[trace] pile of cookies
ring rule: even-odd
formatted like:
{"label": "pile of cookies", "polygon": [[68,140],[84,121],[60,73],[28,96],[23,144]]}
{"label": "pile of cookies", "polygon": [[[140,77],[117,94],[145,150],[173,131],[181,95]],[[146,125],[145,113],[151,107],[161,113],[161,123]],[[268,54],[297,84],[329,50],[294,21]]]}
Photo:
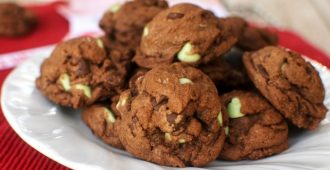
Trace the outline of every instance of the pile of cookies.
{"label": "pile of cookies", "polygon": [[191,4],[178,4],[169,8],[165,0],[134,0],[110,8],[100,22],[100,27],[105,31],[105,36],[97,38],[83,37],[60,43],[41,66],[41,74],[36,81],[37,88],[50,100],[59,105],[82,110],[82,118],[95,135],[111,146],[128,151],[137,158],[163,165],[176,167],[195,166],[204,166],[217,159],[234,161],[248,159],[252,160],[264,158],[282,152],[288,148],[288,123],[309,130],[315,130],[328,111],[323,102],[325,93],[323,85],[317,71],[297,53],[277,46],[278,39],[275,34],[265,29],[252,27],[243,19],[236,17],[218,18],[211,12]]}

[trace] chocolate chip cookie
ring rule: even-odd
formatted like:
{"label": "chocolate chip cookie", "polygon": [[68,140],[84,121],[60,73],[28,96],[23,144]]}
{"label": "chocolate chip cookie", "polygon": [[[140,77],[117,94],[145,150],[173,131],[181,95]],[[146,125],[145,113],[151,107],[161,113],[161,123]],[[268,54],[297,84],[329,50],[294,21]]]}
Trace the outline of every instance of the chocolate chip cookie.
{"label": "chocolate chip cookie", "polygon": [[278,43],[278,39],[277,35],[264,28],[251,27],[243,18],[237,17],[229,17],[221,19],[228,27],[230,27],[232,32],[238,40],[236,46],[244,50],[248,51],[252,51],[260,49],[266,46],[273,45],[277,45]]}
{"label": "chocolate chip cookie", "polygon": [[145,26],[141,43],[134,60],[140,67],[152,68],[157,66],[160,64],[168,64],[177,61],[194,65],[202,63],[207,63],[226,53],[235,44],[236,39],[230,32],[226,26],[211,12],[194,5],[185,3],[183,4],[179,4],[161,12],[155,16],[153,20]]}
{"label": "chocolate chip cookie", "polygon": [[267,157],[282,152],[288,148],[288,127],[283,117],[261,96],[253,92],[239,91],[233,91],[233,92],[222,95],[223,103],[230,118],[227,130],[227,138],[223,150],[220,155],[221,159],[236,161],[238,160],[249,159],[253,160]]}
{"label": "chocolate chip cookie", "polygon": [[221,112],[221,103],[216,88],[211,80],[204,74],[200,71],[187,65],[179,63],[169,65],[165,65],[157,67],[148,72],[135,81],[135,90],[130,89],[122,93],[119,101],[117,107],[122,116],[121,122],[119,126],[120,139],[126,150],[141,159],[163,165],[177,167],[184,167],[187,165],[198,166],[202,166],[216,159],[222,149],[225,138],[225,132],[223,126],[226,117]]}
{"label": "chocolate chip cookie", "polygon": [[269,102],[297,127],[312,130],[317,128],[321,120],[325,117],[327,110],[323,103],[325,93],[323,85],[318,73],[312,65],[304,60],[298,53],[278,47],[267,47],[258,51],[250,53],[246,53],[243,58],[243,60],[249,76],[261,94],[267,98]]}
{"label": "chocolate chip cookie", "polygon": [[0,37],[3,36],[11,36],[11,37],[23,35],[28,33],[32,31],[35,26],[36,26],[37,20],[36,16],[30,11],[14,3],[13,3],[7,2],[9,3],[0,3]]}
{"label": "chocolate chip cookie", "polygon": [[165,0],[136,0],[127,2],[122,5],[116,5],[111,7],[104,15],[100,22],[100,26],[105,32],[107,37],[112,41],[116,41],[122,44],[128,48],[135,49],[139,45],[142,35],[144,26],[150,21],[151,21],[153,17],[161,11],[167,8],[168,6]]}
{"label": "chocolate chip cookie", "polygon": [[118,121],[120,121],[120,115],[115,106],[116,103],[118,102],[119,96],[116,96],[111,99],[113,100],[108,103],[96,104],[86,108],[82,111],[82,118],[83,120],[96,136],[102,139],[105,143],[109,144],[114,147],[121,149],[123,149],[123,147],[119,139],[117,131]]}
{"label": "chocolate chip cookie", "polygon": [[55,48],[50,57],[43,62],[41,68],[41,74],[36,81],[37,88],[47,97],[52,101],[57,104],[74,108],[80,108],[92,104],[96,101],[103,100],[113,96],[121,92],[124,85],[125,76],[127,75],[126,65],[127,61],[119,59],[126,57],[117,52],[117,54],[108,56],[108,54],[101,39],[97,39],[89,37],[82,38],[77,38],[61,43]]}

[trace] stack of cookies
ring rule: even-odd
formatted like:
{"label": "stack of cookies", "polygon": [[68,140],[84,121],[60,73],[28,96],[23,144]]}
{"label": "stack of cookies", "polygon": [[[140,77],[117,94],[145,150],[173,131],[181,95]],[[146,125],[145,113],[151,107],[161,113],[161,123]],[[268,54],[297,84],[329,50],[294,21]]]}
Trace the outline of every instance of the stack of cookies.
{"label": "stack of cookies", "polygon": [[162,165],[175,167],[196,166],[204,166],[217,159],[236,161],[245,159],[256,160],[280,153],[288,148],[288,123],[307,130],[315,130],[328,111],[324,104],[324,88],[318,73],[312,65],[304,60],[300,54],[277,46],[278,40],[276,35],[265,29],[252,27],[243,19],[236,17],[218,18],[211,12],[191,4],[179,4],[169,8],[165,0],[136,0],[109,8],[100,22],[100,26],[105,31],[105,36],[97,38],[86,37],[73,39],[59,44],[48,59],[44,61],[41,67],[41,74],[36,81],[37,88],[50,100],[59,105],[82,110],[82,118],[95,135],[111,146],[125,150],[138,158]]}

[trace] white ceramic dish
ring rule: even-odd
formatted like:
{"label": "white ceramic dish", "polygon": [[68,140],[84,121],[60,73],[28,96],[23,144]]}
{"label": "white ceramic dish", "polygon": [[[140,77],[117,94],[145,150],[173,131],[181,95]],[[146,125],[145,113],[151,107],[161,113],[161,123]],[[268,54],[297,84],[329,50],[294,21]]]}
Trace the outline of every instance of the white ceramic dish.
{"label": "white ceramic dish", "polygon": [[[170,169],[172,168],[159,166],[155,164],[136,159],[126,152],[115,149],[102,143],[102,141],[92,135],[91,131],[82,122],[78,111],[62,108],[46,100],[36,88],[34,82],[39,73],[39,68],[42,61],[45,57],[45,53],[41,53],[30,58],[24,63],[16,68],[7,78],[3,85],[1,101],[3,111],[9,123],[19,136],[30,145],[41,153],[58,162],[72,169]],[[291,135],[290,142],[290,148],[282,154],[256,161],[245,161],[235,162],[215,161],[204,168],[213,169],[276,169],[280,170],[287,169],[330,169],[330,114],[328,114],[325,120],[323,120],[319,129],[314,132],[299,132]],[[326,97],[325,104],[330,109],[330,70],[314,61],[311,61],[320,74],[326,89]]]}

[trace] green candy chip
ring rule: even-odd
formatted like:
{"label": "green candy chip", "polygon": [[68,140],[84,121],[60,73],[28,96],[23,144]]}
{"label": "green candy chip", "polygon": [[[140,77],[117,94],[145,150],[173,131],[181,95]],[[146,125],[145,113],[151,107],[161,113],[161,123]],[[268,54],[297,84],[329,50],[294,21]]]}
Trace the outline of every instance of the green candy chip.
{"label": "green candy chip", "polygon": [[164,137],[166,141],[171,141],[172,139],[172,137],[170,133],[165,133]]}
{"label": "green candy chip", "polygon": [[183,144],[187,141],[184,139],[179,139],[179,141],[177,141],[181,144]]}
{"label": "green candy chip", "polygon": [[146,26],[145,25],[143,32],[143,37],[145,37],[149,35],[149,28]]}
{"label": "green candy chip", "polygon": [[99,39],[96,39],[96,42],[98,46],[102,49],[104,49],[104,45],[101,39],[97,38]]}
{"label": "green candy chip", "polygon": [[220,111],[217,117],[220,127],[224,126],[223,125],[222,111],[221,113]]}
{"label": "green candy chip", "polygon": [[115,12],[119,11],[120,7],[121,9],[121,4],[117,4],[119,3],[113,5],[109,8],[109,12],[110,11],[114,13],[117,13]]}
{"label": "green candy chip", "polygon": [[193,51],[193,46],[190,42],[186,43],[178,54],[178,59],[183,62],[190,63],[194,63],[200,60],[201,56],[199,54],[195,53],[195,54],[191,51]]}
{"label": "green candy chip", "polygon": [[229,127],[227,125],[225,128],[225,135],[228,136],[229,134]]}
{"label": "green candy chip", "polygon": [[192,84],[193,83],[190,79],[186,78],[180,78],[179,80],[180,84],[183,84],[181,85],[186,84]]}
{"label": "green candy chip", "polygon": [[104,111],[107,115],[106,119],[108,123],[115,123],[116,119],[114,114],[113,113],[113,112],[106,108],[104,108]]}
{"label": "green candy chip", "polygon": [[91,98],[91,91],[90,87],[82,84],[77,84],[73,87],[75,87],[75,89],[82,90],[85,96],[89,98]]}
{"label": "green candy chip", "polygon": [[239,118],[245,116],[245,115],[241,113],[240,108],[241,110],[241,105],[240,101],[238,97],[234,97],[228,105],[227,108],[228,113],[230,118]]}
{"label": "green candy chip", "polygon": [[71,88],[70,82],[70,78],[68,74],[64,73],[65,74],[60,75],[59,80],[61,84],[65,91],[69,91]]}

